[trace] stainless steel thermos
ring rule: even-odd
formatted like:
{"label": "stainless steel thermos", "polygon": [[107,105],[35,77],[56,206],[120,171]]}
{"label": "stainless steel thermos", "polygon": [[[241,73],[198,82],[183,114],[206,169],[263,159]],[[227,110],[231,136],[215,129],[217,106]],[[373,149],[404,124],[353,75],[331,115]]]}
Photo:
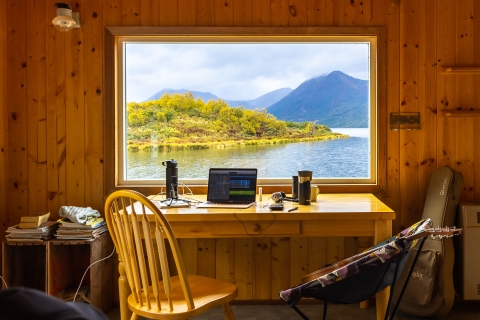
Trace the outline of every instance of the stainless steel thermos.
{"label": "stainless steel thermos", "polygon": [[178,163],[173,159],[171,160],[163,161],[161,165],[166,166],[166,198],[177,198],[178,172]]}
{"label": "stainless steel thermos", "polygon": [[292,176],[292,198],[296,199],[297,197],[298,199],[298,176]]}

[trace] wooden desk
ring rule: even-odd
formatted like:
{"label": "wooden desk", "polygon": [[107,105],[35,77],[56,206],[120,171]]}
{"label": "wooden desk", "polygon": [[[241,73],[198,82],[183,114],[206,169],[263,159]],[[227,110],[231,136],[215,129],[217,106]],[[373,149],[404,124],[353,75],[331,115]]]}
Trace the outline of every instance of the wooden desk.
{"label": "wooden desk", "polygon": [[[320,194],[317,201],[308,206],[303,206],[286,202],[284,211],[269,211],[267,204],[268,195],[263,196],[264,200],[253,207],[241,210],[228,209],[184,208],[170,208],[162,211],[172,227],[177,238],[234,238],[257,237],[352,237],[356,236],[373,237],[375,244],[392,236],[392,221],[395,217],[395,212],[371,194]],[[377,306],[377,319],[383,319],[388,301],[388,288],[376,296]],[[120,284],[119,288],[121,301],[127,297],[129,292],[128,286]],[[287,212],[288,209],[296,206],[300,207],[297,211]],[[122,315],[122,319],[128,319],[127,315]],[[152,200],[158,200],[152,196]],[[199,195],[197,199],[203,199]],[[119,270],[123,269],[119,265]]]}

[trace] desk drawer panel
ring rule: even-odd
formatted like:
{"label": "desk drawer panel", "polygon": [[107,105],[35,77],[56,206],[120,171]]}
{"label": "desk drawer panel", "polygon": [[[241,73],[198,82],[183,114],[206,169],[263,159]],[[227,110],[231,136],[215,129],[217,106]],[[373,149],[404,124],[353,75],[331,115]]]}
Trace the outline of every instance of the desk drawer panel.
{"label": "desk drawer panel", "polygon": [[363,236],[375,236],[375,222],[372,220],[325,220],[323,221],[320,220],[316,221],[302,221],[302,236],[319,237],[331,236],[340,237]]}
{"label": "desk drawer panel", "polygon": [[300,221],[271,221],[217,221],[213,223],[209,222],[171,222],[171,225],[177,238],[228,238],[233,237],[237,238],[241,237],[260,236],[294,236],[300,234]]}

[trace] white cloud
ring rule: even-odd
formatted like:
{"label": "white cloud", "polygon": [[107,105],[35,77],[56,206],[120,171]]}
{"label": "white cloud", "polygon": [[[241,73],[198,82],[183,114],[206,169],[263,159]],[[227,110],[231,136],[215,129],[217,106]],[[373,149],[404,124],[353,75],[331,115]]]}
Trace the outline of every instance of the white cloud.
{"label": "white cloud", "polygon": [[127,101],[143,101],[164,88],[181,89],[210,92],[224,99],[239,100],[250,100],[277,89],[287,87],[294,89],[305,80],[338,70],[356,78],[368,79],[368,44],[325,44],[314,43],[280,44],[276,43],[268,44],[154,44],[127,44],[126,58],[127,76]]}

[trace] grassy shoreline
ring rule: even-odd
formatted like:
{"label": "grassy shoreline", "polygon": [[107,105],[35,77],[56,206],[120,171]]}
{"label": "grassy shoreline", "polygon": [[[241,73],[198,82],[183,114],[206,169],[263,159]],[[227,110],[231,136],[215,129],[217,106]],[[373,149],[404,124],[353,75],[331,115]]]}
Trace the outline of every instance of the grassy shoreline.
{"label": "grassy shoreline", "polygon": [[198,143],[152,143],[146,142],[140,143],[136,143],[129,141],[127,145],[127,151],[132,152],[156,152],[186,150],[217,149],[247,146],[258,145],[268,145],[283,144],[305,142],[323,140],[342,139],[349,138],[349,136],[344,134],[332,133],[332,134],[313,137],[295,138],[291,139],[285,138],[262,139],[217,141]]}

